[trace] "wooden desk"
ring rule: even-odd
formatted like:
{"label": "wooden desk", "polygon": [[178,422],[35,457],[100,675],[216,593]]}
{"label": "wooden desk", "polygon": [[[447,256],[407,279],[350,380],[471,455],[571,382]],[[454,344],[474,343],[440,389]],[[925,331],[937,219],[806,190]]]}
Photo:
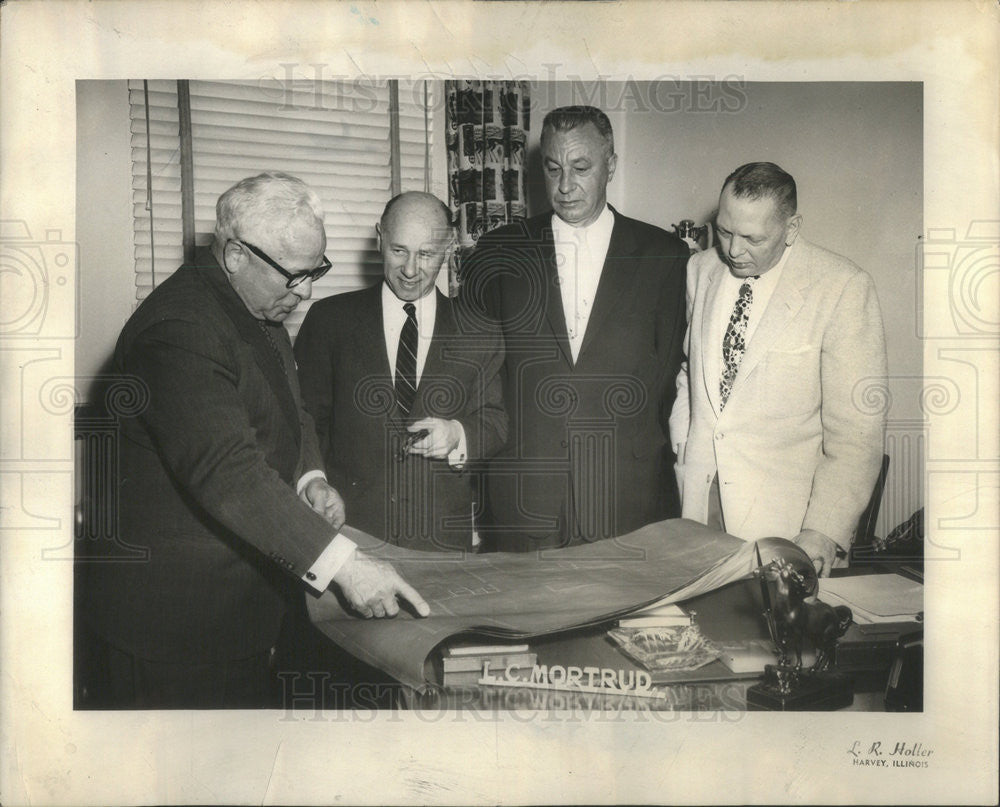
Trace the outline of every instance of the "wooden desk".
{"label": "wooden desk", "polygon": [[[733,674],[718,660],[698,670],[673,675],[670,683],[656,686],[664,697],[655,699],[621,695],[488,686],[434,687],[421,695],[405,689],[402,707],[420,710],[468,709],[491,712],[549,710],[607,714],[625,711],[709,711],[746,709],[746,689],[759,681],[759,676]],[[756,581],[749,580],[735,583],[687,602],[684,608],[697,611],[697,622],[707,638],[722,641],[731,641],[769,637]],[[641,669],[605,635],[612,623],[528,640],[531,650],[537,653],[537,664],[586,667],[593,666],[630,671]],[[880,711],[884,708],[885,673],[873,676],[867,675],[856,678],[854,702],[847,710]]]}

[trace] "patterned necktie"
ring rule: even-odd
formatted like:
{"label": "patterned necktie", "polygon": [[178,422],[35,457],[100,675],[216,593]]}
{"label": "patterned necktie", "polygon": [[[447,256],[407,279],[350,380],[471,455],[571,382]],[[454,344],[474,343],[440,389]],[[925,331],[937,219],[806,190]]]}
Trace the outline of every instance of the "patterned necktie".
{"label": "patterned necktie", "polygon": [[396,402],[404,416],[408,416],[413,406],[416,390],[417,352],[418,334],[414,303],[405,303],[404,308],[407,318],[400,335],[396,359],[395,388]]}
{"label": "patterned necktie", "polygon": [[285,374],[288,375],[288,364],[279,347],[272,332],[273,325],[269,325],[267,321],[263,320],[256,320],[258,327],[262,330],[272,352]]}
{"label": "patterned necktie", "polygon": [[745,337],[749,320],[749,313],[753,300],[752,278],[748,278],[740,287],[738,296],[724,336],[722,349],[723,361],[723,371],[720,381],[720,411],[725,405],[729,396],[746,349]]}

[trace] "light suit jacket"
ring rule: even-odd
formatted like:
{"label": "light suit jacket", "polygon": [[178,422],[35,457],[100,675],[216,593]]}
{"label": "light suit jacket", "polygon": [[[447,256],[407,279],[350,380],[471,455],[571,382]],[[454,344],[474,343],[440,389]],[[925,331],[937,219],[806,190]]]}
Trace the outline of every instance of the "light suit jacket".
{"label": "light suit jacket", "polygon": [[773,295],[749,343],[725,408],[720,412],[719,378],[705,375],[706,352],[721,349],[721,336],[710,332],[710,315],[726,267],[714,249],[697,254],[689,262],[687,291],[689,319],[686,346],[688,360],[678,377],[678,399],[670,423],[673,444],[687,443],[681,467],[683,517],[706,522],[710,484],[717,472],[726,531],[749,541],[768,536],[792,538],[803,529],[819,530],[844,548],[849,546],[860,515],[870,497],[883,452],[885,408],[871,405],[871,390],[886,382],[886,349],[881,313],[871,277],[848,260],[798,238]]}

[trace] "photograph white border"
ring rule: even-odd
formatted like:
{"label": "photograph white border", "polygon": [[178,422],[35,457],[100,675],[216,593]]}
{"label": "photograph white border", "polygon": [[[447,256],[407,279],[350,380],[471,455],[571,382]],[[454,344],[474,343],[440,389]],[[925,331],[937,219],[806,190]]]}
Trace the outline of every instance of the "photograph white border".
{"label": "photograph white border", "polygon": [[[924,376],[955,376],[946,351],[964,350],[974,371],[954,380],[977,402],[977,438],[969,447],[969,422],[940,417],[941,450],[928,458],[926,496],[928,544],[958,548],[959,560],[927,563],[926,700],[920,715],[854,713],[618,715],[613,719],[552,714],[377,713],[288,715],[281,712],[73,712],[72,707],[72,563],[42,557],[41,548],[73,543],[72,406],[38,416],[40,387],[54,376],[73,378],[74,339],[61,330],[74,317],[73,295],[53,296],[52,330],[30,339],[1,339],[3,430],[0,458],[4,521],[0,526],[0,800],[4,804],[213,803],[914,803],[987,803],[996,801],[998,636],[996,329],[957,334],[948,299],[925,299]],[[2,219],[24,221],[36,240],[53,231],[74,242],[76,197],[75,80],[168,77],[255,78],[273,73],[281,62],[328,64],[330,74],[548,79],[551,64],[588,79],[743,75],[747,81],[924,81],[925,231],[964,239],[971,224],[1000,222],[998,175],[998,7],[995,2],[701,3],[643,1],[586,3],[442,2],[27,2],[0,8],[0,161]],[[925,769],[864,769],[850,764],[852,743],[919,743],[933,752]],[[996,264],[981,279],[983,322],[996,326]],[[46,502],[43,514],[23,507],[29,484],[32,499]]]}

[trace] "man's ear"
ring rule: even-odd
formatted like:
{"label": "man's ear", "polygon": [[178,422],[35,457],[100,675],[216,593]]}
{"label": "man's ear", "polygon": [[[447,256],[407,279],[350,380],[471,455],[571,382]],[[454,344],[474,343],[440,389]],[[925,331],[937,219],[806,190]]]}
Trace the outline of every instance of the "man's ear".
{"label": "man's ear", "polygon": [[800,214],[797,213],[790,218],[786,224],[785,241],[785,246],[791,246],[798,236],[799,230],[801,224],[802,218]]}
{"label": "man's ear", "polygon": [[224,259],[222,262],[225,269],[229,275],[234,275],[243,267],[246,260],[246,255],[244,250],[235,240],[228,240],[223,247],[223,255]]}
{"label": "man's ear", "polygon": [[382,232],[381,228],[380,223],[375,223],[376,241],[376,248],[378,252],[382,252]]}
{"label": "man's ear", "polygon": [[617,163],[617,154],[612,153],[607,159],[608,181],[610,182],[614,175],[616,169]]}

